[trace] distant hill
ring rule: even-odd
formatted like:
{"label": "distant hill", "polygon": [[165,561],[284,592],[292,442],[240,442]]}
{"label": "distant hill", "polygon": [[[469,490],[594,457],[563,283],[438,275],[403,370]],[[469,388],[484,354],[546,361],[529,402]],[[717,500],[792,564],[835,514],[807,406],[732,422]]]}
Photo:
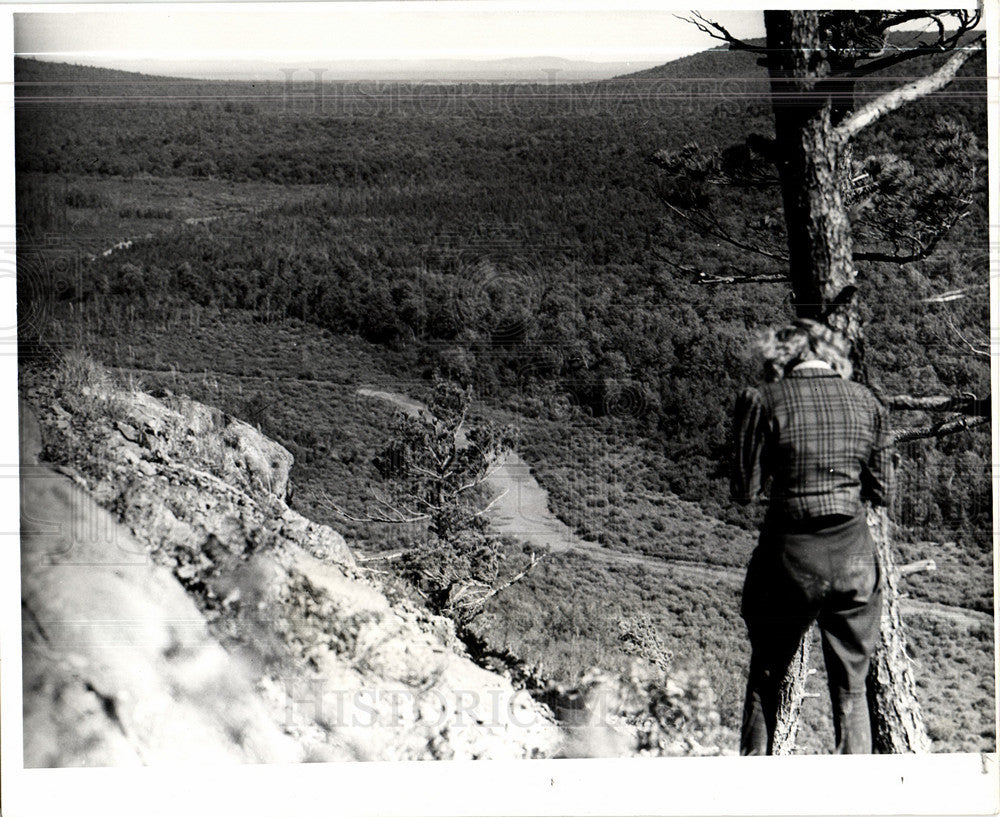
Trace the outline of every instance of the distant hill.
{"label": "distant hill", "polygon": [[[655,61],[605,61],[573,60],[549,55],[489,60],[456,59],[408,60],[399,59],[374,62],[370,60],[323,60],[268,62],[245,60],[195,60],[187,61],[143,59],[119,62],[121,69],[44,62],[58,67],[54,72],[43,69],[50,78],[56,77],[58,81],[73,81],[88,70],[103,72],[110,81],[134,81],[140,78],[213,81],[270,82],[284,83],[289,76],[294,81],[314,83],[317,70],[325,81],[373,80],[409,82],[478,82],[555,83],[597,81],[637,69],[649,69],[656,65]],[[18,58],[16,62],[40,62]]]}
{"label": "distant hill", "polygon": [[[750,81],[767,80],[767,69],[759,63],[761,55],[747,51],[731,50],[726,44],[659,65],[615,77],[614,80],[636,80],[710,78],[734,78]],[[942,55],[933,55],[909,60],[879,72],[879,77],[919,76],[926,72],[928,62],[942,62],[946,57]],[[900,48],[911,48],[915,46],[917,38],[925,36],[923,32],[899,31],[890,34],[889,42]],[[763,37],[746,40],[750,45],[763,47],[766,43]],[[971,40],[976,34],[969,34],[966,40]]]}
{"label": "distant hill", "polygon": [[[744,51],[730,51],[725,45],[720,47],[679,58],[666,63],[615,77],[614,80],[643,80],[689,78],[739,77],[745,79],[766,78],[767,73],[765,68],[757,64],[757,55]],[[763,40],[753,42],[763,44]]]}
{"label": "distant hill", "polygon": [[[147,60],[136,61],[126,70],[15,57],[16,96],[50,95],[63,83],[71,87],[60,90],[59,96],[141,96],[237,98],[243,100],[272,97],[286,92],[288,80],[314,88],[317,70],[324,83],[381,82],[425,85],[465,83],[514,84],[533,87],[569,84],[599,88],[672,81],[694,83],[692,95],[724,102],[735,95],[762,99],[767,93],[767,72],[754,53],[730,50],[725,45],[658,64],[646,62],[599,62],[544,56],[490,60],[395,60],[373,63],[362,61],[263,65],[246,61],[201,60],[183,63]],[[929,55],[911,60],[881,72],[864,82],[874,87],[891,78],[922,75],[944,59],[943,55]],[[890,39],[904,48],[914,42],[914,32],[898,32]],[[753,45],[764,45],[763,38],[748,41]],[[974,74],[968,66],[959,76]],[[948,92],[954,99],[955,85]]]}
{"label": "distant hill", "polygon": [[155,80],[172,79],[180,79],[175,77],[153,77],[147,72],[128,71],[67,62],[47,61],[23,57],[14,57],[15,82],[19,85],[38,83],[50,84],[61,83],[111,84],[120,83],[148,83]]}
{"label": "distant hill", "polygon": [[239,83],[166,75],[154,75],[147,72],[124,70],[72,63],[42,61],[32,58],[14,57],[15,96],[19,98],[38,96],[69,98],[92,96],[110,97],[121,96],[170,96],[182,93],[205,95],[259,93],[267,94],[279,92],[283,85],[276,77],[274,82]]}

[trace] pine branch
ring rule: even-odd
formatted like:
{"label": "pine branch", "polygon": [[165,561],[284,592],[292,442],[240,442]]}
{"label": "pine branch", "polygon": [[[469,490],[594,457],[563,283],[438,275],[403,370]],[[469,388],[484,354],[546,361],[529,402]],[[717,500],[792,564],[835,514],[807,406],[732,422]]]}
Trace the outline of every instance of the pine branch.
{"label": "pine branch", "polygon": [[717,220],[706,217],[697,218],[688,213],[669,202],[664,196],[660,195],[659,199],[669,210],[695,226],[704,233],[724,241],[740,249],[758,254],[784,264],[788,263],[788,257],[749,244],[730,235]]}
{"label": "pine branch", "polygon": [[[903,49],[893,45],[895,53],[834,74],[840,78],[861,78],[883,70],[910,59],[925,55],[944,53],[955,50],[963,37],[978,26],[981,19],[981,11],[977,9],[972,12],[963,10],[951,11],[917,10],[899,13],[885,19],[878,27],[882,34],[889,29],[915,20],[928,19],[933,21],[937,29],[937,39],[932,42],[921,41],[914,46]],[[946,35],[946,27],[940,15],[946,14],[958,20],[958,26],[951,35]]]}
{"label": "pine branch", "polygon": [[[877,30],[884,36],[889,29],[917,20],[931,20],[937,30],[937,39],[931,42],[921,41],[914,45],[903,48],[889,42],[887,37],[883,47],[879,53],[867,56],[872,61],[861,65],[854,65],[842,71],[834,71],[834,76],[840,78],[856,79],[870,75],[903,62],[930,54],[940,54],[955,50],[963,37],[978,26],[982,16],[981,10],[969,11],[961,10],[953,11],[922,9],[911,11],[906,11],[887,17],[878,25]],[[949,35],[942,15],[946,15],[958,21],[957,29]],[[894,52],[886,56],[882,56],[890,47]]]}
{"label": "pine branch", "polygon": [[944,13],[923,9],[917,10],[903,11],[887,17],[880,22],[877,29],[881,35],[890,29],[908,22],[921,19],[935,14]]}
{"label": "pine branch", "polygon": [[859,252],[852,254],[855,261],[907,264],[926,259],[933,253],[942,237],[946,235],[958,222],[968,214],[971,201],[962,200],[963,208],[954,212],[951,217],[944,219],[933,231],[930,237],[923,241],[913,235],[907,237],[916,248],[913,252],[903,255],[897,253]]}
{"label": "pine branch", "polygon": [[930,54],[937,54],[953,49],[935,44],[921,43],[913,47],[898,50],[894,53],[840,73],[834,73],[835,77],[856,79],[865,77],[911,59]]}
{"label": "pine branch", "polygon": [[944,87],[952,81],[959,70],[973,54],[985,47],[985,34],[977,37],[975,41],[958,52],[933,73],[913,82],[908,83],[878,97],[848,116],[834,131],[835,136],[844,143],[863,129],[887,114],[910,102],[923,97]]}
{"label": "pine branch", "polygon": [[[736,143],[724,151],[714,148],[706,152],[695,143],[688,143],[679,150],[661,149],[649,156],[648,161],[672,175],[689,174],[706,184],[753,189],[780,185],[780,179],[768,165],[774,165],[774,140],[755,133],[749,135],[743,144]],[[756,157],[760,158],[763,162],[756,161]]]}

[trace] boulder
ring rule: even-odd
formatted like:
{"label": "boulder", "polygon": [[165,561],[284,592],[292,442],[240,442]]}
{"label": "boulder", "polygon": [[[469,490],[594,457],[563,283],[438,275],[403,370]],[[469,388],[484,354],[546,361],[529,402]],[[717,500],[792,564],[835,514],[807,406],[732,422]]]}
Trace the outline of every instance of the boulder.
{"label": "boulder", "polygon": [[22,483],[22,506],[32,509],[22,532],[22,579],[25,766],[31,767],[268,762],[294,762],[302,759],[302,749],[284,734],[270,710],[258,699],[249,667],[223,649],[209,633],[203,615],[168,570],[150,562],[145,547],[69,479],[41,467]]}
{"label": "boulder", "polygon": [[222,435],[223,442],[234,452],[234,466],[244,470],[251,476],[252,483],[282,499],[287,498],[289,474],[294,459],[291,453],[281,445],[267,437],[252,426],[239,420],[231,418]]}
{"label": "boulder", "polygon": [[280,535],[294,542],[316,558],[323,560],[331,560],[348,565],[355,565],[355,560],[342,535],[326,525],[313,522],[289,507],[281,516]]}

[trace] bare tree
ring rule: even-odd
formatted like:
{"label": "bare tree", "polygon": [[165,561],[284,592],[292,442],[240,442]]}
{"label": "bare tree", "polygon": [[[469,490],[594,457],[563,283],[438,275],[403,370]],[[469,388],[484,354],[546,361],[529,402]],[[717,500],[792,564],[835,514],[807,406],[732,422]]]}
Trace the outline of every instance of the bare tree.
{"label": "bare tree", "polygon": [[[946,119],[937,123],[929,138],[939,140],[952,163],[931,185],[908,177],[901,157],[890,155],[855,158],[852,141],[861,131],[902,106],[949,85],[971,55],[985,48],[985,34],[977,33],[979,11],[765,11],[766,43],[750,43],[733,36],[724,26],[697,13],[688,19],[693,25],[734,49],[758,54],[769,75],[774,137],[753,134],[744,144],[720,151],[693,145],[652,156],[672,181],[660,194],[669,212],[708,235],[763,259],[764,272],[705,275],[702,280],[714,283],[788,282],[796,315],[819,319],[845,333],[851,339],[856,375],[867,381],[858,297],[858,263],[907,264],[930,257],[942,237],[968,212],[977,180],[976,145],[973,136]],[[887,589],[881,642],[873,658],[868,686],[876,752],[926,751],[929,744],[915,696],[915,686],[901,618],[886,513],[881,509],[868,512]],[[706,189],[720,185],[774,185],[780,190],[787,241],[784,247],[775,243],[773,225],[736,234],[718,218]],[[896,439],[904,441],[955,433],[988,421],[991,401],[970,395],[882,396],[891,408],[943,412],[939,421],[896,430]],[[807,634],[786,679],[780,721],[775,738],[775,753],[791,752],[809,664]],[[866,84],[863,104],[858,104],[859,84],[882,70],[922,55],[944,54],[946,59],[924,76],[872,93]],[[981,340],[971,340],[954,328],[953,335],[977,352],[983,351]],[[922,25],[925,33],[900,38],[898,31]]]}

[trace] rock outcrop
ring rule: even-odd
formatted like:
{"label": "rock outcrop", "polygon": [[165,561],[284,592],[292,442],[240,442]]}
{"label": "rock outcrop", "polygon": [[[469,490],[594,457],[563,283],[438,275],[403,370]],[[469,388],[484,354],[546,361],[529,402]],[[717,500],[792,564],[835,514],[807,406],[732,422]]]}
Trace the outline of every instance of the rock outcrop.
{"label": "rock outcrop", "polygon": [[23,469],[22,586],[25,765],[30,767],[156,764],[174,762],[285,762],[297,759],[301,752],[256,693],[251,668],[221,647],[208,630],[205,617],[166,567],[150,563],[145,547],[71,479],[38,465]]}
{"label": "rock outcrop", "polygon": [[22,570],[26,766],[47,766],[364,759],[513,758],[553,755],[559,748],[561,735],[547,708],[470,661],[450,622],[404,602],[390,603],[370,576],[358,568],[343,537],[329,527],[311,521],[286,505],[291,454],[251,426],[186,398],[156,397],[112,385],[108,379],[68,388],[73,379],[33,372],[23,383],[22,436]]}

